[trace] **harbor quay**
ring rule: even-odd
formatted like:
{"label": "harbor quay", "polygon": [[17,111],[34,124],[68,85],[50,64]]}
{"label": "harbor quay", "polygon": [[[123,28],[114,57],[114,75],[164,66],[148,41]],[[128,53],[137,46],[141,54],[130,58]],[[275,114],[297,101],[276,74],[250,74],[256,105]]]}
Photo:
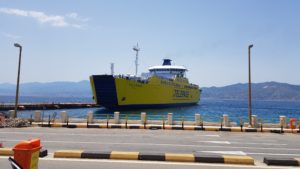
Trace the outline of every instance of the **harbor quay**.
{"label": "harbor quay", "polygon": [[[299,119],[293,118],[288,118],[285,116],[279,116],[276,123],[271,123],[256,116],[257,115],[252,115],[252,121],[253,125],[249,126],[247,119],[239,118],[237,123],[236,120],[236,116],[231,118],[228,114],[224,114],[215,121],[207,120],[201,114],[197,113],[192,116],[181,116],[171,113],[164,115],[158,115],[145,112],[130,114],[122,114],[119,112],[115,112],[112,114],[96,114],[91,111],[87,112],[85,118],[79,118],[71,116],[65,110],[58,113],[46,114],[39,110],[31,112],[30,117],[22,118],[23,120],[27,120],[29,126],[55,127],[78,128],[129,128],[152,129],[150,128],[162,129],[191,130],[225,131],[248,132],[269,132],[282,133],[284,132],[295,133],[299,132],[300,126]],[[14,115],[14,110],[10,110],[7,114],[8,117]],[[5,120],[2,120],[2,127],[5,123]]]}
{"label": "harbor quay", "polygon": [[[18,109],[21,110],[47,110],[64,109],[82,108],[100,107],[93,103],[56,103],[52,102],[54,103],[42,103],[38,104],[28,103],[18,104]],[[11,104],[0,104],[0,111],[4,111],[11,110],[15,108],[15,105]]]}

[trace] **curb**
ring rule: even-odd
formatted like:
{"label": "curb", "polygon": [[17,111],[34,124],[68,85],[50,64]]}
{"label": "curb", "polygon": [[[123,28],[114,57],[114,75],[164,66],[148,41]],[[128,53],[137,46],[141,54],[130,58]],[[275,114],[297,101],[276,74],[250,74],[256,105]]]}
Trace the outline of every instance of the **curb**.
{"label": "curb", "polygon": [[[11,148],[0,148],[0,156],[13,156],[14,154],[13,149]],[[41,149],[39,153],[39,157],[40,157],[42,158],[47,156],[48,155],[48,151],[45,149]]]}
{"label": "curb", "polygon": [[14,153],[12,149],[10,148],[0,148],[0,156],[12,156]]}
{"label": "curb", "polygon": [[72,150],[59,150],[54,152],[54,158],[72,158],[95,159],[106,159],[129,160],[137,160],[158,161],[162,161],[185,162],[191,162],[214,163],[235,164],[254,165],[254,160],[252,157],[248,156],[224,155],[206,155],[198,153],[185,153],[187,154],[179,153],[170,153],[148,152],[136,152],[114,151],[109,152],[107,151],[94,151]]}
{"label": "curb", "polygon": [[175,130],[195,130],[210,131],[214,131],[235,132],[255,132],[276,133],[280,133],[278,134],[287,133],[300,133],[300,129],[284,129],[282,130],[278,128],[251,128],[231,127],[227,127],[205,126],[206,127],[198,126],[193,126],[185,125],[187,126],[177,125],[153,125],[131,124],[127,124],[129,125],[121,124],[94,124],[78,123],[80,124],[72,123],[73,124],[57,123],[45,124],[35,123],[37,124],[33,124],[33,126],[45,127],[60,128],[98,128],[123,129],[154,129]]}
{"label": "curb", "polygon": [[264,159],[264,163],[268,165],[285,166],[300,166],[300,157],[296,158],[283,158],[269,157],[265,157]]}

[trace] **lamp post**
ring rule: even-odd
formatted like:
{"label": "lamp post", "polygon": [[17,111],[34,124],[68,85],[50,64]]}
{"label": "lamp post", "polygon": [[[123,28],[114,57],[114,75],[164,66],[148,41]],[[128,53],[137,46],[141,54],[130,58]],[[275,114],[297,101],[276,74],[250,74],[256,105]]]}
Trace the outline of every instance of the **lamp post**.
{"label": "lamp post", "polygon": [[251,53],[251,49],[253,46],[253,44],[252,44],[248,46],[248,73],[249,77],[248,84],[248,109],[249,123],[249,127],[252,127],[252,117],[251,119],[252,113],[252,103],[251,88],[251,58],[250,60]]}
{"label": "lamp post", "polygon": [[17,81],[16,94],[15,105],[15,109],[14,113],[13,118],[16,118],[17,116],[18,103],[19,93],[19,86],[20,74],[21,60],[22,46],[20,44],[16,43],[13,45],[18,48],[19,48],[19,57],[18,72]]}

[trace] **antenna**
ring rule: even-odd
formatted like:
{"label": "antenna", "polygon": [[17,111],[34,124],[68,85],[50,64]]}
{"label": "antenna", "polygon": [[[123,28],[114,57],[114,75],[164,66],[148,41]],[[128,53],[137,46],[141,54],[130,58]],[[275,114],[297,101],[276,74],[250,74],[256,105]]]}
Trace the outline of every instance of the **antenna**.
{"label": "antenna", "polygon": [[135,65],[136,67],[135,76],[137,76],[138,70],[138,53],[140,50],[139,46],[138,48],[138,42],[137,45],[133,47],[133,50],[136,51],[136,56]]}
{"label": "antenna", "polygon": [[111,63],[111,75],[114,75],[114,63]]}

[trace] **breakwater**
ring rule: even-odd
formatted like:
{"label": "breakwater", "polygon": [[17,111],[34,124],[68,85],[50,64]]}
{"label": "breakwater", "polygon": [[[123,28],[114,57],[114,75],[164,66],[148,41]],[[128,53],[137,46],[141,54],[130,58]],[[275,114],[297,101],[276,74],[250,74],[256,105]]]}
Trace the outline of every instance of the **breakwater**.
{"label": "breakwater", "polygon": [[[37,103],[33,104],[29,103],[31,104],[19,104],[18,106],[18,110],[47,110],[64,109],[70,109],[83,108],[87,108],[100,107],[93,103]],[[10,110],[14,110],[15,106],[14,104],[0,104],[0,112],[1,110],[3,111]]]}

